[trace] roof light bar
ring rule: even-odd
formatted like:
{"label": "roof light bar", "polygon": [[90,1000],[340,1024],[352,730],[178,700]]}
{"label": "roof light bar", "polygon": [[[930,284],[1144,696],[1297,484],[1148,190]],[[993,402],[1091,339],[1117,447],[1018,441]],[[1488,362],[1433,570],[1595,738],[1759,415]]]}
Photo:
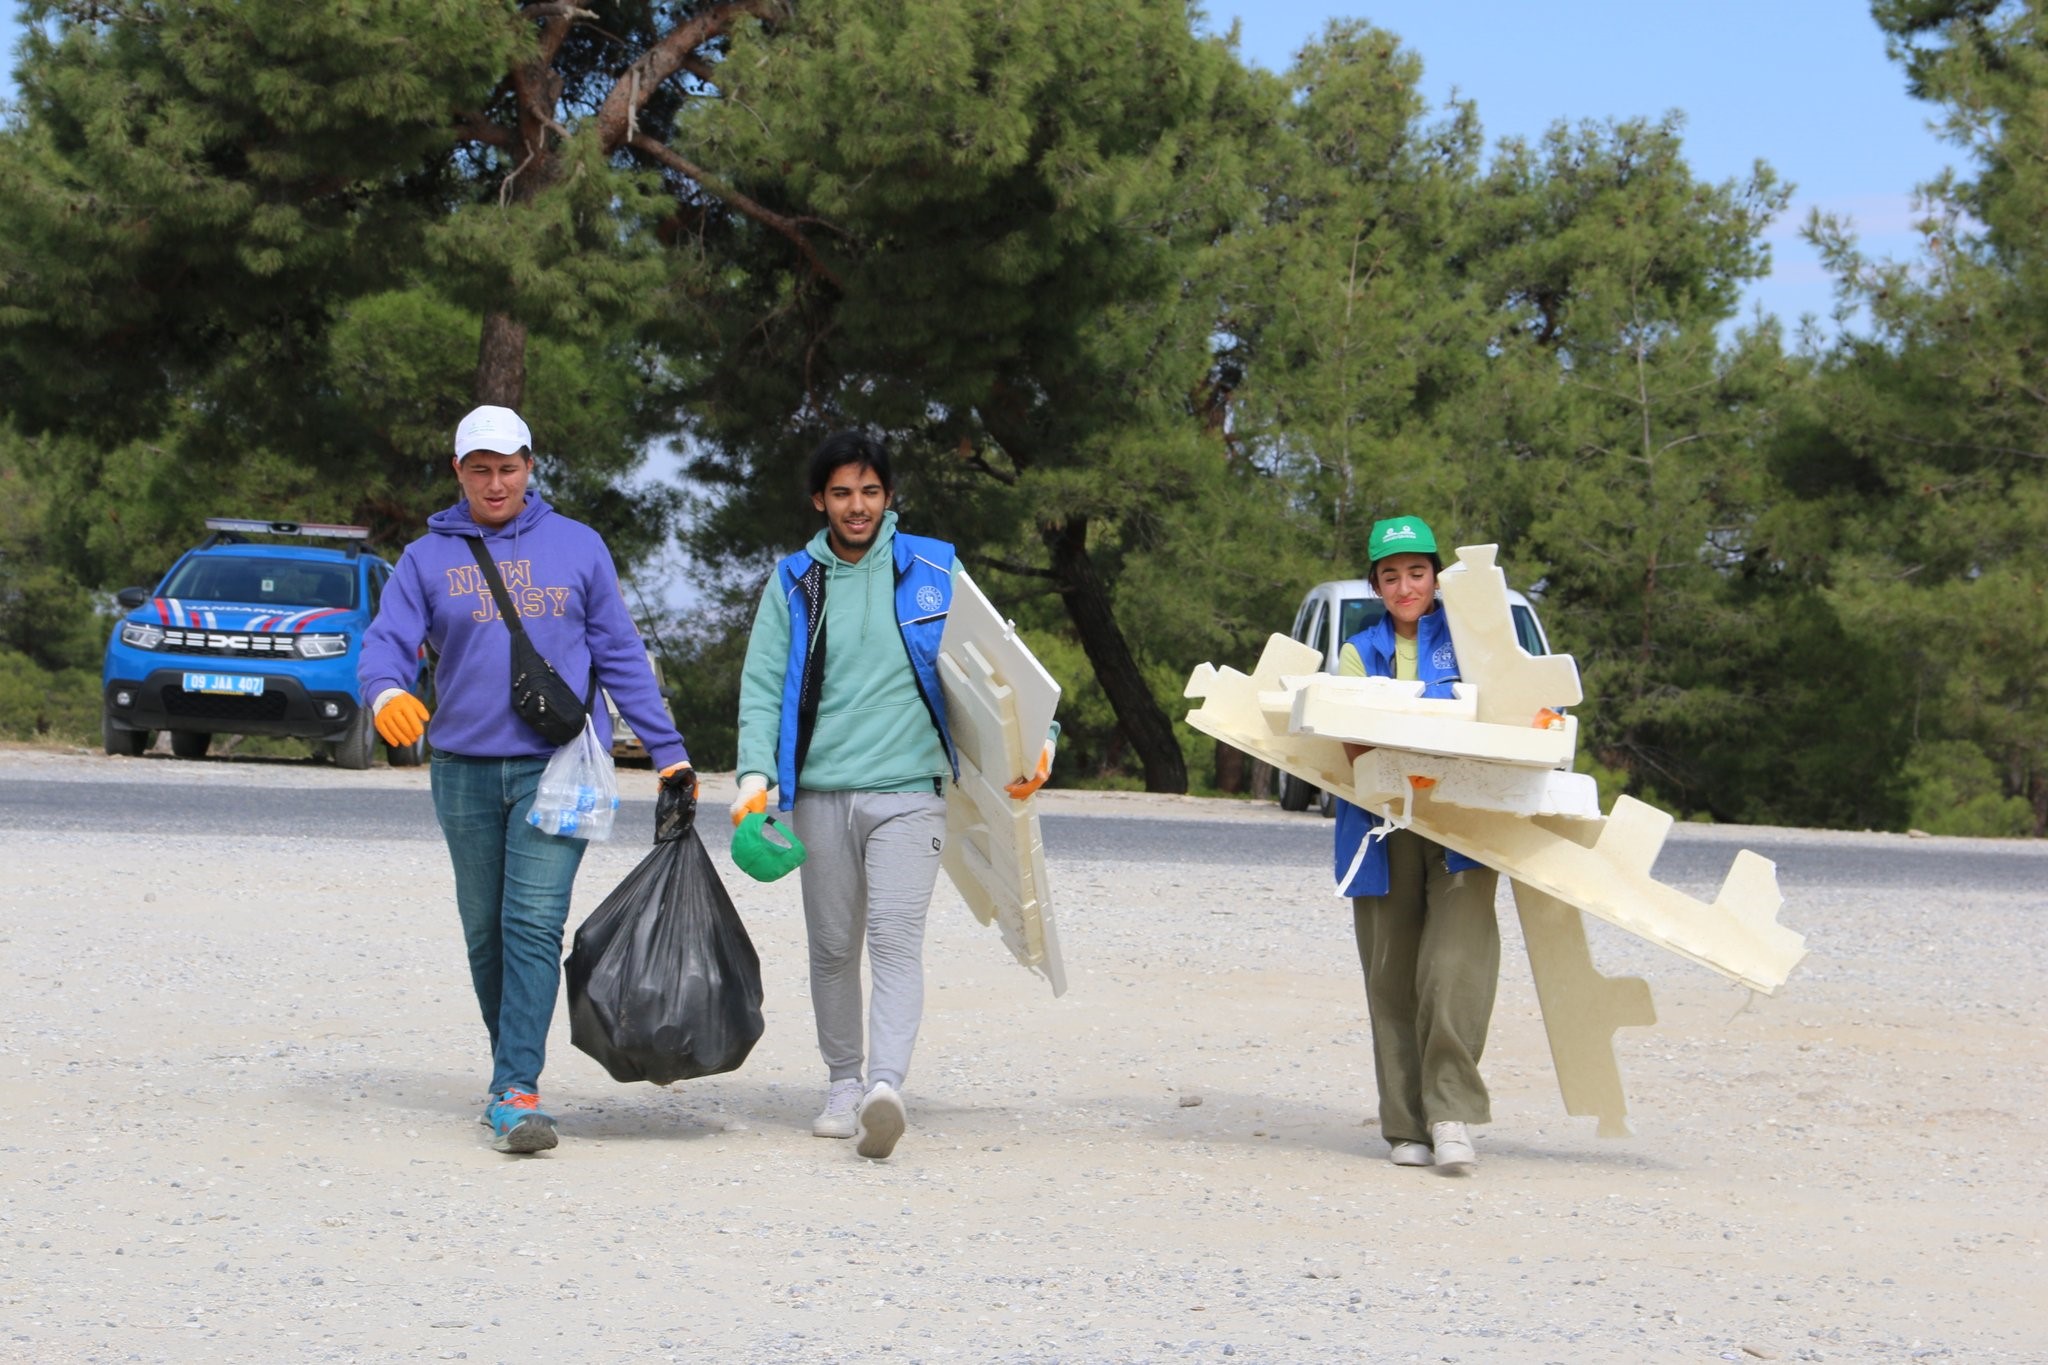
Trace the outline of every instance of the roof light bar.
{"label": "roof light bar", "polygon": [[369,528],[361,526],[273,521],[240,518],[210,517],[205,520],[206,527],[211,531],[251,534],[290,535],[361,541],[368,540],[370,533]]}

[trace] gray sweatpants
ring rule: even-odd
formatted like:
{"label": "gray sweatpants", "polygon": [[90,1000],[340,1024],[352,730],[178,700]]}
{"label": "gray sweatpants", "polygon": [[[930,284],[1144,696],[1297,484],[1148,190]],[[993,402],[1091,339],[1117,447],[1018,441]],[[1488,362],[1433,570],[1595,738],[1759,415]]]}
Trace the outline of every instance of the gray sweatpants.
{"label": "gray sweatpants", "polygon": [[933,792],[885,793],[800,791],[792,812],[792,826],[807,850],[800,872],[809,946],[811,992],[820,1050],[832,1081],[861,1077],[863,1066],[861,956],[864,941],[869,955],[872,995],[868,1021],[867,1082],[903,1087],[921,1018],[923,995],[922,947],[928,908],[939,869],[945,826],[945,801]]}

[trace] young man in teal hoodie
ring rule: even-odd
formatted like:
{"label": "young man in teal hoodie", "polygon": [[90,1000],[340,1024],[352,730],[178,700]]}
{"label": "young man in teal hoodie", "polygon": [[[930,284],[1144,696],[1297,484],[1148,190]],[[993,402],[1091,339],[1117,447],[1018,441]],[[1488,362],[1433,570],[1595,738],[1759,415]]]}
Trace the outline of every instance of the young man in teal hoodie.
{"label": "young man in teal hoodie", "polygon": [[[770,786],[808,852],[800,872],[809,946],[811,995],[829,1088],[813,1134],[855,1140],[860,1156],[889,1157],[907,1124],[902,1091],[922,1013],[924,928],[945,834],[944,782],[956,772],[936,660],[959,564],[951,544],[897,530],[889,457],[879,442],[857,431],[829,437],[810,458],[811,501],[827,522],[803,550],[779,563],[757,610],[744,668],[739,713],[737,821],[765,807]],[[873,985],[863,1049],[860,958],[865,941]]]}

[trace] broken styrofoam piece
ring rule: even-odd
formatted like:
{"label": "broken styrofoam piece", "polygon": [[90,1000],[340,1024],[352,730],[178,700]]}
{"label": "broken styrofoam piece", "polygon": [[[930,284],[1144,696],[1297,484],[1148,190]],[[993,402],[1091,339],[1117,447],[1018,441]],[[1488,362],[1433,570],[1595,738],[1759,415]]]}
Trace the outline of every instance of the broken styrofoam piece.
{"label": "broken styrofoam piece", "polygon": [[1311,685],[1327,690],[1329,695],[1382,711],[1472,722],[1478,720],[1477,688],[1465,682],[1452,682],[1453,697],[1446,698],[1424,696],[1424,682],[1376,677],[1313,673],[1281,678],[1282,692],[1262,695],[1262,704],[1272,707],[1266,697],[1285,698],[1285,705],[1292,708],[1294,696]]}
{"label": "broken styrofoam piece", "polygon": [[1650,872],[1671,817],[1624,795],[1604,823],[1573,822],[1598,832],[1592,848],[1566,836],[1543,820],[1435,803],[1430,791],[1415,792],[1408,814],[1411,828],[1431,839],[1664,948],[1767,994],[1781,985],[1804,954],[1803,937],[1775,922],[1781,903],[1772,863],[1748,851],[1740,852],[1719,897],[1707,904],[1655,880]]}
{"label": "broken styrofoam piece", "polygon": [[1497,545],[1460,547],[1457,561],[1438,576],[1439,591],[1448,619],[1463,680],[1480,685],[1479,719],[1494,724],[1526,727],[1543,708],[1558,710],[1578,703],[1584,697],[1576,663],[1569,655],[1532,656],[1522,649],[1515,632],[1505,577],[1496,565]]}
{"label": "broken styrofoam piece", "polygon": [[1060,686],[1044,668],[1016,632],[1014,624],[1001,616],[965,570],[954,576],[954,593],[941,639],[941,654],[970,642],[987,662],[994,677],[1011,689],[1019,733],[1025,742],[1024,765],[1009,780],[1025,777],[1035,767],[1042,742],[1050,730],[1061,694]]}
{"label": "broken styrofoam piece", "polygon": [[1290,727],[1294,731],[1361,745],[1543,768],[1569,766],[1576,748],[1576,718],[1558,717],[1553,728],[1536,728],[1525,718],[1515,725],[1499,724],[1472,718],[1474,709],[1483,710],[1485,687],[1478,687],[1473,709],[1449,699],[1433,703],[1444,711],[1425,711],[1431,699],[1390,697],[1383,691],[1357,686],[1363,679],[1328,677],[1310,678],[1294,691]]}
{"label": "broken styrofoam piece", "polygon": [[1375,748],[1362,755],[1354,765],[1354,790],[1359,804],[1375,812],[1392,803],[1404,804],[1419,784],[1427,785],[1435,802],[1527,816],[1546,815],[1581,821],[1601,820],[1597,783],[1591,776],[1546,768],[1511,766],[1462,758],[1449,758],[1388,748]]}
{"label": "broken styrofoam piece", "polygon": [[1568,1115],[1597,1117],[1599,1137],[1628,1137],[1626,1101],[1614,1048],[1614,1032],[1621,1026],[1652,1026],[1657,1019],[1648,983],[1637,977],[1606,977],[1594,967],[1581,913],[1570,905],[1520,881],[1510,879],[1560,1091]]}
{"label": "broken styrofoam piece", "polygon": [[1054,921],[1035,796],[1019,802],[1004,787],[1035,768],[1058,698],[1058,688],[964,573],[957,576],[954,610],[942,639],[939,668],[959,773],[947,794],[947,830],[940,861],[979,923],[996,926],[1006,946],[1021,964],[1047,977],[1056,996],[1064,993],[1066,982]]}
{"label": "broken styrofoam piece", "polygon": [[1033,893],[1046,884],[1043,848],[1035,839],[1021,839],[1003,826],[1014,822],[999,812],[986,811],[980,802],[948,799],[947,834],[940,861],[979,923],[996,926],[1005,944],[1020,963],[1048,978],[1056,996],[1064,992],[1066,983],[1054,923],[1048,907]]}
{"label": "broken styrofoam piece", "polygon": [[1280,685],[1283,676],[1311,674],[1321,663],[1320,652],[1277,632],[1269,637],[1252,675],[1204,663],[1193,669],[1184,695],[1203,701],[1185,717],[1190,727],[1239,749],[1313,785],[1343,795],[1351,785],[1351,764],[1339,741],[1288,733],[1291,701],[1276,713],[1264,711],[1259,700],[1262,693],[1288,691]]}

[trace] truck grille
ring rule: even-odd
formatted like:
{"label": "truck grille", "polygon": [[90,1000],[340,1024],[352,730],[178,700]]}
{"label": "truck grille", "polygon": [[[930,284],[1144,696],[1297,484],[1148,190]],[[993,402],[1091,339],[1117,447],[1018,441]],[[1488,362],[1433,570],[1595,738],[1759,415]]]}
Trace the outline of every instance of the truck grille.
{"label": "truck grille", "polygon": [[287,717],[288,699],[282,692],[269,692],[259,696],[241,696],[188,692],[183,687],[165,687],[162,694],[165,713],[173,716],[222,721],[281,721]]}
{"label": "truck grille", "polygon": [[294,635],[279,633],[218,631],[196,628],[167,627],[164,631],[162,649],[186,654],[262,658],[267,657],[298,658]]}

